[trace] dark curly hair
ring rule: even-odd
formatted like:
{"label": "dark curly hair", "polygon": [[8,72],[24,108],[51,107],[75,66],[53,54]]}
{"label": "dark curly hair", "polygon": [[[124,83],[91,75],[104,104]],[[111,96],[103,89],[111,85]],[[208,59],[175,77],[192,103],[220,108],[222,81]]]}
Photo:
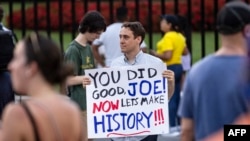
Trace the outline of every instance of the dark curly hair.
{"label": "dark curly hair", "polygon": [[104,31],[106,30],[106,26],[107,26],[105,22],[104,18],[99,12],[95,11],[91,11],[87,12],[81,20],[80,22],[79,29],[78,29],[80,33],[86,33],[84,32],[95,33],[103,30]]}
{"label": "dark curly hair", "polygon": [[138,37],[139,36],[141,37],[141,41],[140,44],[142,43],[145,37],[146,32],[143,26],[140,22],[136,21],[137,22],[126,22],[121,26],[127,28],[128,28],[133,32],[134,38]]}

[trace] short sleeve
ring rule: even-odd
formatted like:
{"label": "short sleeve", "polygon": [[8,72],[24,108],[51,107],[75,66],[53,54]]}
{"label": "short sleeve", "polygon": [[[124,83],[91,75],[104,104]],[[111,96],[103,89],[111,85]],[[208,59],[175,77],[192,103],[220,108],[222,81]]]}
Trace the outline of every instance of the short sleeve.
{"label": "short sleeve", "polygon": [[193,99],[194,92],[193,94],[191,82],[192,82],[190,79],[190,73],[189,73],[185,81],[184,85],[183,96],[181,98],[180,105],[178,111],[178,115],[181,117],[187,118],[191,118],[191,120],[194,116],[193,111],[194,110],[193,107],[194,102]]}
{"label": "short sleeve", "polygon": [[80,55],[79,52],[76,47],[70,46],[69,46],[65,54],[64,59],[65,61],[73,64],[74,68],[74,74],[76,75],[80,74],[81,59],[79,55]]}
{"label": "short sleeve", "polygon": [[171,38],[169,36],[165,35],[157,44],[157,52],[160,53],[164,53],[166,51],[170,51],[174,49],[173,42]]}

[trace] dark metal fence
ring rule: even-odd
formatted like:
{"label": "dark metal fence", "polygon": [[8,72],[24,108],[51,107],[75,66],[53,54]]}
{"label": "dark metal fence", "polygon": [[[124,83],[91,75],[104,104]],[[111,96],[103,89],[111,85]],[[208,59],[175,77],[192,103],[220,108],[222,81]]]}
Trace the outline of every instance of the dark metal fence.
{"label": "dark metal fence", "polygon": [[[189,49],[192,54],[192,31],[194,31],[192,24],[195,24],[191,21],[195,18],[192,9],[197,8],[197,5],[193,5],[194,1],[199,3],[198,7],[199,11],[198,15],[200,15],[199,25],[199,29],[196,29],[196,32],[200,33],[201,49],[201,57],[204,57],[206,54],[206,39],[205,41],[206,31],[209,30],[214,33],[214,50],[217,50],[219,46],[218,34],[215,27],[216,16],[220,6],[220,0],[86,0],[82,0],[82,8],[84,9],[82,15],[89,10],[89,4],[95,2],[96,4],[96,10],[103,12],[101,5],[103,2],[108,3],[108,9],[109,17],[109,23],[114,22],[114,5],[118,2],[122,5],[128,6],[129,3],[134,3],[135,7],[134,12],[135,20],[140,21],[143,15],[140,14],[141,10],[147,9],[147,24],[146,26],[148,34],[148,44],[149,48],[153,48],[153,32],[154,34],[153,27],[154,25],[153,20],[154,16],[160,16],[154,14],[153,8],[153,4],[156,2],[160,3],[160,14],[165,14],[168,7],[166,7],[166,2],[173,2],[173,13],[178,15],[182,8],[186,8],[185,15],[187,20],[188,26],[186,33],[187,43]],[[38,25],[40,24],[38,21],[38,6],[41,2],[46,8],[46,28],[44,29],[50,38],[53,31],[51,27],[53,22],[50,16],[53,11],[53,8],[51,8],[51,2],[57,2],[59,10],[58,15],[58,19],[59,23],[57,32],[59,32],[58,36],[60,45],[63,51],[64,41],[63,43],[64,38],[63,34],[67,31],[64,30],[63,23],[64,18],[63,13],[63,4],[65,1],[70,2],[71,10],[71,19],[71,37],[73,41],[77,33],[77,28],[78,24],[76,20],[76,8],[75,10],[77,0],[1,0],[1,2],[7,4],[9,16],[8,27],[13,30],[15,28],[14,14],[14,7],[16,3],[19,3],[21,8],[21,29],[20,27],[22,37],[26,35],[28,29],[26,25],[26,21],[28,16],[26,12],[26,4],[28,3],[32,5],[34,14],[33,29],[30,29],[36,31],[40,30]],[[213,13],[212,22],[213,20],[212,27],[214,27],[208,30],[206,26],[206,5],[208,1],[212,4],[212,9]],[[147,7],[142,7],[139,5],[143,2],[147,2]],[[180,7],[180,3],[185,2],[185,7]],[[231,0],[221,0],[225,3]],[[244,0],[247,2],[248,4],[248,0]]]}

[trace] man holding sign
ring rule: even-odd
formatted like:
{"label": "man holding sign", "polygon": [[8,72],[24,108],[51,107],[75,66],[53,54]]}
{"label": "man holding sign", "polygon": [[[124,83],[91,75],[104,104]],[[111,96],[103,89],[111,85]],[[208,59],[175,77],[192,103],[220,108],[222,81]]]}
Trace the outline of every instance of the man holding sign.
{"label": "man holding sign", "polygon": [[[108,68],[91,70],[86,70],[84,73],[92,78],[92,84],[90,85],[90,79],[86,77],[83,82],[83,85],[89,85],[87,88],[88,110],[89,114],[88,119],[88,126],[95,129],[88,132],[91,137],[110,137],[115,141],[157,141],[157,134],[166,133],[168,132],[168,101],[173,94],[174,86],[174,72],[165,69],[167,68],[161,60],[148,54],[143,53],[139,47],[145,36],[145,31],[142,25],[138,22],[128,22],[123,24],[120,33],[120,43],[121,51],[125,54],[112,61],[111,65],[112,69]],[[168,86],[168,95],[163,89]],[[168,83],[164,82],[167,77]]]}
{"label": "man holding sign", "polygon": [[[143,65],[154,65],[161,64],[163,63],[160,59],[148,54],[142,52],[140,48],[140,44],[143,42],[145,35],[145,30],[141,24],[142,23],[136,22],[127,22],[122,25],[122,28],[120,32],[120,44],[121,50],[124,54],[124,56],[119,57],[116,59],[111,63],[111,67],[124,66]],[[163,72],[163,77],[167,78],[168,80],[168,99],[169,97],[169,100],[173,93],[174,89],[174,77],[173,79],[174,74],[171,70],[167,70]]]}
{"label": "man holding sign", "polygon": [[[119,66],[123,66],[144,65],[154,65],[159,64],[159,65],[163,63],[161,60],[155,57],[148,54],[143,53],[140,49],[140,45],[144,39],[145,35],[145,31],[141,23],[137,22],[126,22],[128,23],[124,23],[120,32],[120,44],[121,50],[124,54],[125,55],[118,58],[111,63],[111,67]],[[145,136],[125,137],[123,140],[152,141],[157,141],[157,135],[151,135],[149,136]],[[169,99],[172,95],[174,90],[174,83],[169,83],[168,86],[169,84],[168,90],[169,88],[168,95]],[[171,71],[167,71],[167,70],[163,72],[163,77],[173,76],[173,72]],[[173,80],[173,78],[169,77],[168,80],[169,81]],[[116,138],[112,140],[116,141]],[[118,139],[118,140],[122,140],[122,139]]]}

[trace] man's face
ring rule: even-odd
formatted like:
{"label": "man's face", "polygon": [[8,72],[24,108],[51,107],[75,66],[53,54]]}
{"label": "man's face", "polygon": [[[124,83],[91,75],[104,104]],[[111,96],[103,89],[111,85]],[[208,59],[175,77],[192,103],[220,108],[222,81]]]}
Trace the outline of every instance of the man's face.
{"label": "man's face", "polygon": [[130,28],[122,27],[120,31],[120,47],[122,52],[124,53],[128,53],[136,51],[140,48],[140,45],[141,37],[137,37],[135,38],[132,31],[131,32]]}

